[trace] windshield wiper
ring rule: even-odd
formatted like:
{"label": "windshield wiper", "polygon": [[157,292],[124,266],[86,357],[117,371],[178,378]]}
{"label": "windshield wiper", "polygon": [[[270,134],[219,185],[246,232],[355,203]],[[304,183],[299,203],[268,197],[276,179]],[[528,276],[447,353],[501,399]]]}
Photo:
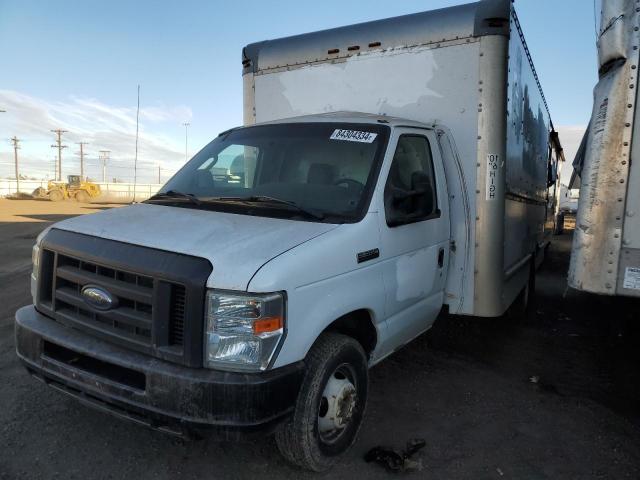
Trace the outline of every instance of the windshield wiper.
{"label": "windshield wiper", "polygon": [[202,203],[195,195],[174,190],[170,190],[158,193],[150,197],[147,201],[161,200],[172,199],[184,199],[196,205],[201,205]]}
{"label": "windshield wiper", "polygon": [[253,195],[255,196],[241,197],[214,197],[201,199],[204,201],[210,201],[214,202],[219,201],[223,202],[228,201],[258,203],[264,202],[265,203],[273,203],[287,206],[308,217],[318,220],[323,220],[327,216],[323,213],[317,213],[301,206],[294,202],[269,196],[261,195]]}

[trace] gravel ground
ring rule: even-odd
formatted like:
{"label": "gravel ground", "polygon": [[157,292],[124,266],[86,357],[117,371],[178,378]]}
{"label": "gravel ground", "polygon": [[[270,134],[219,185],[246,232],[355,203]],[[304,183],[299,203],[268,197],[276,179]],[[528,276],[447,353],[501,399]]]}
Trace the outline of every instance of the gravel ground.
{"label": "gravel ground", "polygon": [[[427,445],[419,455],[423,470],[405,475],[415,478],[462,479],[524,478],[529,479],[640,478],[640,335],[638,325],[639,303],[591,296],[567,290],[565,278],[570,242],[570,234],[556,238],[549,257],[537,275],[537,305],[533,314],[520,320],[441,317],[433,329],[372,370],[369,408],[361,436],[346,460],[326,476],[355,479],[387,478],[391,475],[377,465],[367,464],[361,458],[369,448],[381,444],[401,447],[412,437],[426,438]],[[217,443],[207,439],[187,443],[113,418],[81,406],[29,377],[14,357],[13,314],[18,307],[30,302],[28,281],[31,246],[38,232],[54,221],[107,206],[0,200],[0,391],[0,479],[239,478],[311,478],[288,465],[278,455],[272,438],[241,444]]]}

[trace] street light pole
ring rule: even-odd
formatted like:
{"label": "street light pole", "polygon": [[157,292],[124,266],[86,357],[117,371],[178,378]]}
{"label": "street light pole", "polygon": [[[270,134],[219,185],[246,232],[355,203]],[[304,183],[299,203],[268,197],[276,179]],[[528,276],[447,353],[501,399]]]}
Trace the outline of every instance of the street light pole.
{"label": "street light pole", "polygon": [[190,125],[190,123],[188,122],[184,122],[183,125],[185,128],[185,162],[189,161],[188,160],[188,128]]}
{"label": "street light pole", "polygon": [[102,159],[102,179],[103,183],[106,183],[106,163],[109,159],[110,150],[100,150],[99,153],[99,157],[101,161]]}
{"label": "street light pole", "polygon": [[132,203],[135,203],[136,199],[137,174],[138,151],[139,129],[139,121],[140,99],[140,86],[138,83],[137,90],[137,99],[136,122],[136,135],[135,148],[134,171],[134,183]]}
{"label": "street light pole", "polygon": [[20,194],[19,193],[19,174],[18,159],[18,155],[19,143],[20,141],[15,135],[11,140],[13,144],[14,150],[15,171],[16,181],[16,195]]}

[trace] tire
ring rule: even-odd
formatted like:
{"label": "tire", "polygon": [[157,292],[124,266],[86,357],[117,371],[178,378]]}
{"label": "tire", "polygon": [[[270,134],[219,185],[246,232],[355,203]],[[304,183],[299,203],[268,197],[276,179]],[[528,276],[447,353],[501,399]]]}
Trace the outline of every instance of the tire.
{"label": "tire", "polygon": [[[354,443],[357,438],[365,413],[368,389],[368,368],[366,355],[361,345],[351,337],[335,333],[326,333],[321,335],[311,349],[306,359],[306,371],[297,400],[293,416],[277,430],[275,436],[278,449],[286,460],[302,468],[317,472],[326,471],[339,461]],[[346,417],[342,427],[329,430]],[[329,403],[328,397],[337,398],[342,400]],[[335,421],[330,413],[335,413]]]}
{"label": "tire", "polygon": [[60,190],[54,190],[49,193],[49,199],[54,202],[58,202],[63,200],[64,196]]}
{"label": "tire", "polygon": [[82,203],[89,203],[91,198],[89,194],[85,191],[81,190],[76,193],[75,198],[76,201]]}
{"label": "tire", "polygon": [[32,192],[32,196],[35,198],[42,198],[46,197],[46,190],[42,187],[38,187]]}

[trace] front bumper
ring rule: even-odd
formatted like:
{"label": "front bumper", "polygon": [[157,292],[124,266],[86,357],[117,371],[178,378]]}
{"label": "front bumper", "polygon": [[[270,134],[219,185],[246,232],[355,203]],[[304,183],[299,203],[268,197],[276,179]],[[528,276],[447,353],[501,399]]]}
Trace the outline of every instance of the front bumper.
{"label": "front bumper", "polygon": [[122,348],[60,324],[41,314],[31,305],[16,311],[15,331],[17,355],[32,375],[49,385],[97,409],[170,433],[181,435],[212,429],[223,438],[236,438],[256,432],[263,433],[271,431],[293,411],[303,374],[303,362],[266,372],[246,374],[185,367]]}

